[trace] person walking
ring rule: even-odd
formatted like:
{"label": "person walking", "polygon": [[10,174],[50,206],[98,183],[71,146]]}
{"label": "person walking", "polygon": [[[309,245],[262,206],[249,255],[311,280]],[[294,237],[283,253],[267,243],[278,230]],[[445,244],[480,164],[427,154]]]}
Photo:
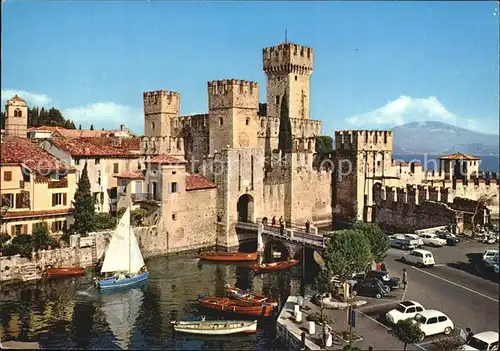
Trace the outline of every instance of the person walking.
{"label": "person walking", "polygon": [[387,272],[387,269],[385,263],[382,263],[381,266],[381,271]]}
{"label": "person walking", "polygon": [[283,235],[284,231],[284,223],[283,216],[280,216],[279,222],[280,226],[280,234]]}
{"label": "person walking", "polygon": [[469,328],[466,328],[466,334],[467,332],[466,339],[466,344],[469,344],[470,341],[474,335],[474,334],[471,329],[472,328],[467,327]]}
{"label": "person walking", "polygon": [[309,234],[310,227],[310,223],[308,219],[305,224],[306,234]]}
{"label": "person walking", "polygon": [[274,215],[272,218],[272,225],[273,227],[276,226],[276,218]]}
{"label": "person walking", "polygon": [[408,278],[407,271],[404,267],[403,272],[402,282],[405,290],[406,290],[408,282]]}

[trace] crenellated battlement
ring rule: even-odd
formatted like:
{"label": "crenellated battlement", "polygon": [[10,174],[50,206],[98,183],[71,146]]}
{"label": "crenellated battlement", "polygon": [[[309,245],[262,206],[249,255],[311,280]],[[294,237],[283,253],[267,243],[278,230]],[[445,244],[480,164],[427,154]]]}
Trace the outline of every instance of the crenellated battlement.
{"label": "crenellated battlement", "polygon": [[152,91],[144,92],[143,94],[144,110],[146,114],[155,113],[165,113],[174,115],[178,116],[180,109],[180,94],[177,92],[162,90],[157,91]]}
{"label": "crenellated battlement", "polygon": [[172,130],[176,129],[179,130],[187,128],[194,130],[202,130],[207,129],[208,131],[209,125],[209,114],[197,114],[195,115],[190,115],[182,116],[175,118],[171,120]]}
{"label": "crenellated battlement", "polygon": [[342,130],[335,132],[335,142],[337,150],[368,151],[392,151],[393,147],[393,131],[371,130]]}
{"label": "crenellated battlement", "polygon": [[263,48],[263,70],[269,75],[278,74],[295,73],[307,75],[311,74],[313,70],[313,62],[314,50],[311,48],[291,43],[283,43],[273,47]]}
{"label": "crenellated battlement", "polygon": [[259,101],[259,94],[258,83],[244,80],[226,79],[213,81],[207,83],[208,95],[209,110],[216,109],[239,108],[245,108],[258,109]]}
{"label": "crenellated battlement", "polygon": [[[317,136],[321,135],[322,129],[322,121],[297,118],[291,118],[292,136],[301,136],[308,137]],[[260,117],[261,122],[259,136],[266,136],[277,137],[279,131],[280,117],[270,117],[266,116],[264,117]]]}

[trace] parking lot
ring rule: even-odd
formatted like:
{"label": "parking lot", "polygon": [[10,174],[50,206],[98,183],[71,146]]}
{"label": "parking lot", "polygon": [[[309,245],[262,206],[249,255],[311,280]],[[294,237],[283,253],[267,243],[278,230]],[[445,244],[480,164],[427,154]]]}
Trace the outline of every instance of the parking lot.
{"label": "parking lot", "polygon": [[[422,249],[431,251],[435,257],[436,265],[430,268],[418,268],[402,262],[401,257],[407,252],[397,249],[390,249],[385,262],[390,275],[402,277],[403,268],[407,268],[408,276],[408,286],[406,291],[397,290],[380,300],[362,297],[368,304],[358,309],[358,316],[365,322],[357,328],[367,329],[359,331],[366,335],[360,346],[365,347],[371,346],[375,349],[401,349],[402,345],[396,338],[389,333],[391,328],[385,318],[385,314],[397,305],[398,301],[405,300],[411,300],[419,302],[427,309],[435,309],[444,313],[454,322],[455,329],[450,336],[457,336],[461,330],[470,327],[474,333],[478,333],[490,330],[498,332],[499,308],[499,290],[498,277],[491,273],[481,265],[482,254],[486,249],[499,247],[468,240],[464,240],[456,246],[448,246],[437,248],[422,247]],[[428,337],[418,345],[413,345],[411,349],[428,350],[435,349],[434,342],[447,337],[443,334],[434,336]]]}

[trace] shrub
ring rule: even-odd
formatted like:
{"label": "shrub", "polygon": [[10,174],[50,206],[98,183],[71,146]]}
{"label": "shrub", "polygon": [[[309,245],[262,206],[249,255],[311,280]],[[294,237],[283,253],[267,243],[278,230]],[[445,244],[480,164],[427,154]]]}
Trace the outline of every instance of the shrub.
{"label": "shrub", "polygon": [[11,239],[10,235],[6,234],[7,233],[4,233],[0,234],[0,248],[4,246],[4,244],[5,244]]}
{"label": "shrub", "polygon": [[96,214],[95,215],[95,229],[98,231],[113,229],[116,227],[117,223],[117,218],[108,213],[98,213]]}
{"label": "shrub", "polygon": [[310,314],[307,318],[308,321],[312,321],[318,324],[330,324],[334,322],[332,318],[329,315],[325,314],[324,313],[322,318],[321,313],[317,312],[314,313]]}

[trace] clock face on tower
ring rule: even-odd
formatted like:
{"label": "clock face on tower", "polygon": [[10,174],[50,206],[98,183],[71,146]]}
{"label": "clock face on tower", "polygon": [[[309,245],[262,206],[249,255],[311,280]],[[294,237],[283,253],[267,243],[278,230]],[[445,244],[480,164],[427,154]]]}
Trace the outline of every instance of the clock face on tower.
{"label": "clock face on tower", "polygon": [[246,132],[241,132],[238,137],[239,146],[242,147],[248,147],[249,145],[249,138]]}

